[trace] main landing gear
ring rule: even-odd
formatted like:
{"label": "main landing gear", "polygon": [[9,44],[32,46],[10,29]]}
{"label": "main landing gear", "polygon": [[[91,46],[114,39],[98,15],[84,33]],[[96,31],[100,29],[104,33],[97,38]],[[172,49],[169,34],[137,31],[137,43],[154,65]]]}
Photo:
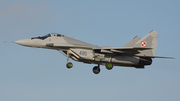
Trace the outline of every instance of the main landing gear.
{"label": "main landing gear", "polygon": [[113,68],[113,64],[110,62],[109,62],[105,65],[106,67],[106,69],[111,70]]}
{"label": "main landing gear", "polygon": [[[100,65],[96,66],[93,68],[93,73],[95,74],[99,74],[100,72]],[[111,70],[113,67],[113,63],[109,62],[105,65],[106,69]]]}
{"label": "main landing gear", "polygon": [[93,72],[94,74],[98,74],[100,71],[100,66],[98,66],[100,65],[96,66],[93,68]]}

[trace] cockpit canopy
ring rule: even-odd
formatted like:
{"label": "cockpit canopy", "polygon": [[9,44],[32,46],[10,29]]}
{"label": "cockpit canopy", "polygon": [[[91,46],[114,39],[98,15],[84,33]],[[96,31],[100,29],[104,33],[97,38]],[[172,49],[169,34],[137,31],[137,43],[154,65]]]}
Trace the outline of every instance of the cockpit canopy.
{"label": "cockpit canopy", "polygon": [[63,37],[64,37],[64,35],[56,33],[48,33],[51,34],[52,36]]}
{"label": "cockpit canopy", "polygon": [[43,40],[49,37],[54,37],[52,36],[57,37],[64,37],[64,35],[56,33],[49,33],[49,34],[42,36],[30,38],[33,39],[42,39]]}

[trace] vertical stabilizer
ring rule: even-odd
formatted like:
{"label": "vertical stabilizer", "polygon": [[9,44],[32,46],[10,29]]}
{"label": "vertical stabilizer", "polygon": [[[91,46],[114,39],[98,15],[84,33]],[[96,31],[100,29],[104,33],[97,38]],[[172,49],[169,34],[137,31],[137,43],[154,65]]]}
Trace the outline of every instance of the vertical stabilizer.
{"label": "vertical stabilizer", "polygon": [[157,41],[158,33],[154,30],[152,30],[152,31],[140,40],[133,45],[133,47],[139,47],[152,48],[151,50],[147,50],[139,51],[141,52],[137,55],[150,56],[154,56],[155,50],[156,52]]}

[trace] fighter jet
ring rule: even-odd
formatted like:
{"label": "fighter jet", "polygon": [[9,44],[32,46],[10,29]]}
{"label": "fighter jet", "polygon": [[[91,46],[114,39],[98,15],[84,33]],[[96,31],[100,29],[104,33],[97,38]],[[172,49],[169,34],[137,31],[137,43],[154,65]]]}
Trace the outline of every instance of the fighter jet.
{"label": "fighter jet", "polygon": [[132,39],[132,40],[122,47],[109,47],[105,46],[101,47],[83,42],[63,35],[61,34],[54,33],[50,33],[44,36],[35,37],[26,39],[22,39],[14,42],[20,45],[30,47],[39,48],[43,48],[56,50],[58,51],[67,57],[67,62],[66,67],[72,69],[73,65],[70,61],[69,63],[69,58],[76,61],[91,64],[98,64],[91,70],[96,74],[100,73],[100,65],[104,65],[108,70],[110,70],[115,66],[133,67],[142,69],[147,65],[151,65],[152,63],[152,58],[172,58],[170,57],[163,57],[155,56],[154,54],[156,50],[158,33],[154,30],[153,29],[150,33],[145,36],[145,37],[141,38],[137,36]]}

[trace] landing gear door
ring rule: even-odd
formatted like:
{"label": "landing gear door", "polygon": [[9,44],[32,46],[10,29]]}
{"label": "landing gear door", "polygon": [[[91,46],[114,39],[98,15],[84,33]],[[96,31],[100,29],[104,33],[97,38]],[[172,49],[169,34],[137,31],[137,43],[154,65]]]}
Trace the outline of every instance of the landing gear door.
{"label": "landing gear door", "polygon": [[94,56],[94,54],[93,50],[83,49],[71,49],[74,53],[75,51],[75,55],[76,54],[82,58],[87,59],[91,59],[92,60]]}

